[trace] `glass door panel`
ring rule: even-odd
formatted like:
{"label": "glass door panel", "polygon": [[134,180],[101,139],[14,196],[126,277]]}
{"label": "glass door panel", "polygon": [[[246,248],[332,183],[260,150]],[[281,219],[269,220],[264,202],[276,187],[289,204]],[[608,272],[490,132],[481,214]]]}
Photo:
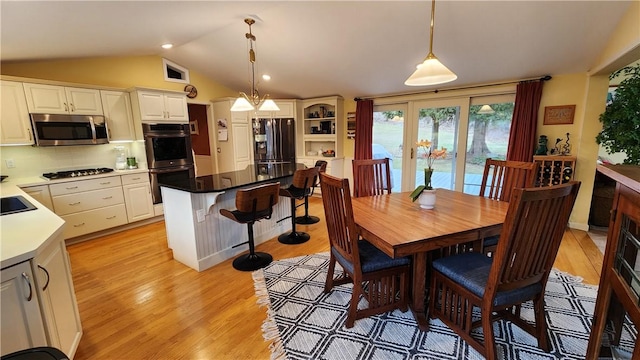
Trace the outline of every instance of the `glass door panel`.
{"label": "glass door panel", "polygon": [[[416,149],[415,142],[423,140],[428,140],[432,143],[431,148],[436,149],[447,148],[447,153],[444,159],[436,159],[433,164],[432,187],[437,188],[454,189],[455,185],[456,171],[456,149],[458,145],[458,130],[461,105],[449,102],[435,102],[429,103],[417,104],[416,111],[418,121],[416,125],[417,128],[416,135],[413,139],[412,148]],[[413,157],[412,165],[415,176],[415,186],[424,184],[424,170],[427,166],[426,154],[420,149]]]}
{"label": "glass door panel", "polygon": [[374,107],[373,120],[373,136],[372,153],[373,159],[390,158],[392,192],[400,192],[402,188],[403,172],[402,166],[403,162],[403,141],[405,129],[406,104],[398,105],[379,105]]}
{"label": "glass door panel", "polygon": [[467,135],[467,143],[463,192],[475,195],[479,194],[483,174],[485,159],[490,158],[505,161],[510,132],[511,122],[514,106],[514,95],[496,97],[472,99],[469,111],[469,123]]}

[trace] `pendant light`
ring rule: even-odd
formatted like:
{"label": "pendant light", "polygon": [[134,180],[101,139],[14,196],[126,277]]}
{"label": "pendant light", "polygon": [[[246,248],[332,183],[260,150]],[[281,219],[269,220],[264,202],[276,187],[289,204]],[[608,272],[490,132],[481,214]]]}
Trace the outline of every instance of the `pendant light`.
{"label": "pendant light", "polygon": [[477,112],[477,114],[491,114],[495,113],[495,110],[492,109],[490,105],[486,104],[485,103]]}
{"label": "pendant light", "polygon": [[245,34],[246,37],[249,43],[249,60],[251,68],[251,91],[249,95],[243,92],[240,92],[240,96],[235,101],[230,110],[233,111],[251,111],[257,109],[260,111],[278,111],[280,110],[276,103],[272,100],[267,98],[270,96],[266,94],[261,98],[255,84],[255,53],[253,45],[257,38],[252,34],[251,27],[255,22],[255,19],[247,18],[243,20],[249,27],[249,32]]}
{"label": "pendant light", "polygon": [[434,22],[435,10],[435,0],[432,0],[431,15],[429,52],[428,54],[422,63],[417,65],[417,68],[413,74],[405,81],[405,85],[412,86],[423,86],[439,84],[449,82],[457,79],[457,75],[456,75],[439,61],[432,51],[433,45]]}

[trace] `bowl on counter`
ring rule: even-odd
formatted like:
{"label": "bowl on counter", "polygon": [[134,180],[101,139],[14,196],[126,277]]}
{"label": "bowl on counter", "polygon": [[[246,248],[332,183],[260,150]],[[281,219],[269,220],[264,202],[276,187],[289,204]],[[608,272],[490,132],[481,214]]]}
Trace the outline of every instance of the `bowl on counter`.
{"label": "bowl on counter", "polygon": [[325,157],[335,157],[335,151],[331,150],[327,150],[327,151],[322,152],[322,155]]}

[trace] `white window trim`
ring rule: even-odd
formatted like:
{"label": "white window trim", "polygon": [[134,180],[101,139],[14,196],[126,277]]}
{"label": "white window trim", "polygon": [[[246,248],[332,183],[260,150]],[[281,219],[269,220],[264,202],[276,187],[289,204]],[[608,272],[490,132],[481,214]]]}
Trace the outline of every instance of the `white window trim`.
{"label": "white window trim", "polygon": [[[188,69],[168,60],[163,58],[163,72],[165,81],[181,83],[185,83],[186,84],[190,83],[189,76],[189,71]],[[183,74],[185,79],[177,79],[169,77],[167,71],[167,67],[170,67]]]}

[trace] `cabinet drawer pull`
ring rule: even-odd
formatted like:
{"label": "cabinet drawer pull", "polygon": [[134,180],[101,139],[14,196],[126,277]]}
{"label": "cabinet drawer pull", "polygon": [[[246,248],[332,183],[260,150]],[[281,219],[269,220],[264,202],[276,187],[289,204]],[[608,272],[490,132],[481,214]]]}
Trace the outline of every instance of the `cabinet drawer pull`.
{"label": "cabinet drawer pull", "polygon": [[81,202],[77,201],[79,202],[72,203],[67,204],[70,206],[75,206],[80,204]]}
{"label": "cabinet drawer pull", "polygon": [[77,227],[81,227],[85,225],[84,221],[83,223],[78,224],[74,225],[73,226],[77,228]]}
{"label": "cabinet drawer pull", "polygon": [[104,197],[101,199],[106,200],[111,199],[114,197],[112,196],[107,196],[109,197]]}
{"label": "cabinet drawer pull", "polygon": [[64,104],[65,111],[68,112],[69,110],[69,108],[66,102],[62,104]]}
{"label": "cabinet drawer pull", "polygon": [[116,218],[115,214],[114,216],[108,217],[105,219],[112,220],[110,219],[115,219]]}
{"label": "cabinet drawer pull", "polygon": [[79,188],[77,187],[79,186],[74,186],[72,187],[65,187],[65,189],[70,190]]}
{"label": "cabinet drawer pull", "polygon": [[73,103],[70,103],[71,112],[75,112],[76,111],[75,109],[75,105],[74,107]]}
{"label": "cabinet drawer pull", "polygon": [[27,301],[31,301],[33,293],[29,276],[24,272],[23,271],[22,276],[23,278],[26,282],[29,288],[29,293],[26,299]]}
{"label": "cabinet drawer pull", "polygon": [[45,284],[42,289],[42,291],[45,291],[48,287],[50,280],[50,275],[48,271],[42,266],[38,264],[38,268],[39,268],[44,271],[47,276],[47,279]]}
{"label": "cabinet drawer pull", "polygon": [[108,181],[110,182],[101,182],[100,185],[108,185],[112,182]]}
{"label": "cabinet drawer pull", "polygon": [[138,180],[142,179],[139,177],[135,177],[137,178],[132,178],[132,180]]}

